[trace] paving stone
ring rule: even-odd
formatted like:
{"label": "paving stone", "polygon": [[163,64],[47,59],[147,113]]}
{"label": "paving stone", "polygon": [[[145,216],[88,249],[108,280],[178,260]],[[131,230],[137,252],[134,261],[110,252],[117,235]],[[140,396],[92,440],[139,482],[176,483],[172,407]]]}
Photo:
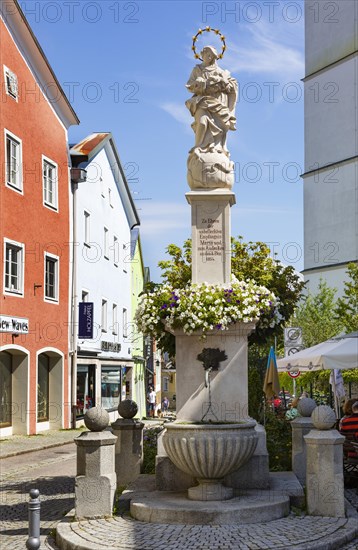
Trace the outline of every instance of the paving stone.
{"label": "paving stone", "polygon": [[[71,535],[73,544],[78,544],[80,550],[99,550],[115,548],[119,550],[215,550],[358,550],[358,538],[348,541],[358,529],[358,518],[326,518],[292,515],[285,518],[267,523],[245,525],[215,526],[147,524],[135,521],[128,515],[88,522],[61,523],[61,528],[65,527]],[[74,506],[74,481],[72,477],[62,478],[60,483],[46,477],[33,481],[31,477],[32,464],[27,464],[4,476],[0,483],[1,494],[0,499],[1,504],[0,519],[2,527],[0,538],[0,548],[6,550],[24,550],[27,537],[28,490],[35,486],[40,489],[42,506],[41,519],[41,547],[50,550],[60,550],[53,538],[47,535]],[[346,493],[346,497],[356,510],[358,506],[358,491],[350,488]],[[25,438],[18,438],[18,450],[27,450],[29,445]],[[63,438],[62,433],[58,432],[59,436],[52,435],[46,440],[52,444]],[[63,459],[59,457],[43,463],[54,464]],[[0,440],[0,456],[4,449]],[[73,434],[67,434],[68,440],[73,439]],[[35,448],[39,450],[39,436]]]}

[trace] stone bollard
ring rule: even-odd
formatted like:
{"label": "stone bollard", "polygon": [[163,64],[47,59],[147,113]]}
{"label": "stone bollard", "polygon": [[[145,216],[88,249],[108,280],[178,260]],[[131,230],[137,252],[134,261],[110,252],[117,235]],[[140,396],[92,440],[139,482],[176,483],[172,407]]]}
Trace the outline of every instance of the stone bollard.
{"label": "stone bollard", "polygon": [[78,520],[98,518],[112,515],[116,492],[116,475],[114,466],[115,460],[115,443],[117,439],[110,431],[103,431],[109,425],[109,415],[107,411],[99,407],[94,407],[86,412],[84,419],[85,425],[91,432],[82,432],[80,436],[74,439],[77,446],[77,475],[75,481],[75,515]]}
{"label": "stone bollard", "polygon": [[298,417],[291,421],[292,437],[292,470],[302,485],[305,485],[306,481],[306,444],[304,438],[314,427],[312,422],[311,415],[313,411],[317,406],[315,401],[310,398],[304,398],[299,401],[297,408],[301,416]]}
{"label": "stone bollard", "polygon": [[137,404],[131,400],[124,400],[118,404],[118,412],[122,418],[119,418],[111,424],[113,430],[113,434],[117,437],[115,448],[115,469],[117,477],[117,487],[124,486],[138,478],[141,472],[143,461],[143,433],[144,423],[138,421],[133,419],[138,410]]}
{"label": "stone bollard", "polygon": [[41,545],[40,536],[40,517],[41,503],[39,497],[39,490],[35,489],[31,489],[29,494],[31,499],[28,505],[29,527],[29,536],[26,542],[26,548],[29,550],[35,550],[39,549]]}
{"label": "stone bollard", "polygon": [[309,514],[330,517],[345,517],[344,496],[343,459],[343,443],[345,438],[335,429],[330,429],[334,426],[336,419],[335,413],[330,407],[323,405],[316,408],[312,414],[312,421],[315,428],[309,434],[304,436],[307,448],[307,472],[306,477],[307,509]]}

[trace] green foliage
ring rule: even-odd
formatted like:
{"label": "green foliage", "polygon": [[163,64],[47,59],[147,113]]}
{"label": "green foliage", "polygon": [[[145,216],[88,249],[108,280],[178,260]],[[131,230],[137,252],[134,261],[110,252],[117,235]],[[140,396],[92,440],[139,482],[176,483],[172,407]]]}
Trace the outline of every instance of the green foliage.
{"label": "green foliage", "polygon": [[162,270],[162,277],[164,282],[168,282],[172,287],[177,289],[184,288],[191,280],[191,239],[187,239],[183,245],[183,249],[173,244],[171,244],[167,247],[166,252],[172,258],[169,260],[158,261],[158,265]]}
{"label": "green foliage", "polygon": [[272,328],[262,328],[258,327],[254,333],[249,337],[249,342],[261,344],[266,343],[275,336],[281,336],[283,327],[285,323],[293,314],[305,284],[302,282],[292,266],[285,266],[280,262],[272,258],[270,254],[270,249],[264,242],[251,242],[245,243],[240,236],[236,239],[232,237],[232,273],[239,279],[245,280],[251,278],[258,284],[264,285],[280,299],[279,313],[283,316],[281,323]]}
{"label": "green foliage", "polygon": [[[290,322],[291,326],[301,326],[303,333],[304,347],[310,347],[337,335],[342,332],[348,333],[358,330],[358,264],[350,263],[347,270],[351,281],[345,282],[345,292],[342,298],[335,299],[336,289],[328,286],[326,282],[321,279],[316,294],[309,294],[301,302]],[[298,385],[307,388],[312,384],[313,389],[318,392],[329,393],[329,377],[330,371],[316,371],[302,373],[297,380]],[[342,370],[343,382],[358,382],[358,369]],[[320,401],[325,398],[318,397]],[[282,377],[288,375],[279,375]]]}
{"label": "green foliage", "polygon": [[161,425],[160,427],[156,427],[144,429],[143,443],[143,464],[142,473],[147,474],[155,474],[155,458],[157,454],[157,438],[159,434],[163,429]]}
{"label": "green foliage", "polygon": [[335,298],[336,289],[329,287],[325,281],[321,279],[319,283],[318,290],[316,294],[309,293],[302,301],[291,320],[291,326],[300,326],[302,329],[304,346],[307,348],[324,341],[339,334],[343,330],[344,326],[341,320],[336,316],[335,312],[337,305]]}
{"label": "green foliage", "polygon": [[287,471],[291,470],[292,444],[292,434],[290,422],[289,422],[284,418],[271,411],[269,407],[267,407],[265,413],[265,425],[267,441],[267,447],[269,455],[269,467],[271,471]]}
{"label": "green foliage", "polygon": [[347,333],[358,331],[358,263],[350,263],[347,267],[347,272],[350,280],[346,281],[344,284],[344,295],[340,298],[338,298],[335,310],[335,312]]}

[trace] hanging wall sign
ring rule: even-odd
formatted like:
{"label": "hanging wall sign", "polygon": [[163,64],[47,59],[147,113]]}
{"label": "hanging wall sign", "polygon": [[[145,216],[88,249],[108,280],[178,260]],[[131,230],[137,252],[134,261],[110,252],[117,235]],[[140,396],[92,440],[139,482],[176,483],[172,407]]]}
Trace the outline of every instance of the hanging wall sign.
{"label": "hanging wall sign", "polygon": [[94,304],[91,302],[79,302],[79,325],[78,338],[85,339],[93,339],[93,322]]}

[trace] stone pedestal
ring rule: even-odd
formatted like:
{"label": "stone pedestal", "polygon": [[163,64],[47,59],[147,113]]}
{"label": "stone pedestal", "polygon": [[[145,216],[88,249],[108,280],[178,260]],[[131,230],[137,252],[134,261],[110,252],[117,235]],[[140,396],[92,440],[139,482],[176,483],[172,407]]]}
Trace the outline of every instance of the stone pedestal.
{"label": "stone pedestal", "polygon": [[129,419],[119,418],[112,424],[113,434],[118,437],[115,446],[115,470],[117,478],[117,488],[126,485],[137,478],[140,474],[143,461],[143,433],[144,423]]}
{"label": "stone pedestal", "polygon": [[211,394],[212,408],[204,419],[209,420],[227,422],[239,422],[248,418],[248,376],[247,353],[247,337],[255,329],[255,323],[237,323],[228,330],[224,331],[212,331],[204,341],[200,339],[201,333],[187,335],[181,330],[172,331],[176,338],[176,380],[177,392],[176,396],[177,416],[178,421],[200,421],[207,412],[209,407],[209,394],[208,389],[205,385],[205,372],[201,362],[197,360],[197,356],[205,348],[218,348],[225,351],[228,360],[221,362],[219,370],[211,372]]}
{"label": "stone pedestal", "polygon": [[345,517],[344,496],[343,461],[343,443],[345,438],[336,430],[312,430],[309,434],[304,436],[306,444],[307,460],[306,486],[307,500],[307,510],[310,515],[315,515],[333,517]]}
{"label": "stone pedestal", "polygon": [[117,438],[108,431],[102,432],[84,432],[78,437],[74,439],[77,446],[77,475],[75,479],[75,515],[77,519],[84,519],[99,518],[112,515],[116,489],[116,475],[114,467],[115,459],[115,443]]}
{"label": "stone pedestal", "polygon": [[312,430],[314,426],[310,417],[299,417],[291,421],[292,435],[292,470],[295,474],[302,485],[305,485],[306,481],[306,443],[304,437],[306,435]]}
{"label": "stone pedestal", "polygon": [[191,205],[192,218],[192,283],[200,283],[205,282],[217,284],[230,283],[231,269],[230,215],[230,208],[235,202],[235,194],[228,189],[206,189],[201,191],[193,191],[186,193],[187,202]]}

